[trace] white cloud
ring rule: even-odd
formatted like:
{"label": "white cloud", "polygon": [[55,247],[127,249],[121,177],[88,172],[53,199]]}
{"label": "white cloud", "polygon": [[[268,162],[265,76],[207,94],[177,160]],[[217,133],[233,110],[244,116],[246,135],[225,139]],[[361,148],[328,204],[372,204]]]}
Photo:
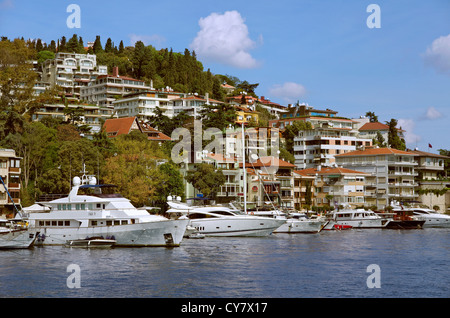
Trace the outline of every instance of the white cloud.
{"label": "white cloud", "polygon": [[151,45],[159,47],[167,40],[165,38],[161,36],[156,34],[152,35],[145,35],[129,34],[130,41],[131,45],[133,45],[134,46],[137,41],[141,41],[146,45]]}
{"label": "white cloud", "polygon": [[[249,38],[249,34],[248,29],[244,21],[239,12],[235,11],[228,11],[223,14],[216,13],[212,13],[208,16],[199,20],[200,30],[190,46],[196,53],[200,57],[206,60],[217,62],[239,68],[254,68],[259,66],[259,62],[255,60],[249,52],[252,49],[256,46],[255,42]],[[262,44],[262,35],[259,40]]]}
{"label": "white cloud", "polygon": [[398,125],[396,126],[406,131],[404,132],[405,140],[406,144],[415,145],[417,142],[421,140],[421,136],[418,135],[414,133],[415,124],[414,120],[410,119],[398,119]]}
{"label": "white cloud", "polygon": [[443,114],[433,107],[431,106],[430,108],[429,106],[425,114],[425,119],[434,120],[434,119],[438,119],[444,116],[443,115]]}
{"label": "white cloud", "polygon": [[304,86],[300,84],[292,82],[285,82],[285,83],[281,85],[277,84],[273,86],[273,87],[269,89],[269,95],[272,96],[281,98],[287,102],[289,103],[293,103],[301,97],[305,95],[306,94],[306,90]]}
{"label": "white cloud", "polygon": [[432,42],[431,46],[427,48],[426,52],[423,56],[426,64],[434,68],[437,72],[441,73],[450,74],[450,33],[449,35],[440,37]]}

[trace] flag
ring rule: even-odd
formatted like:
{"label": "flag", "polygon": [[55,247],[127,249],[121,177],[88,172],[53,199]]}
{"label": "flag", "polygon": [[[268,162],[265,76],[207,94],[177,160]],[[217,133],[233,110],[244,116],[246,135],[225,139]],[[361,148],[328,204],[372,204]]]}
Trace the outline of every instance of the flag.
{"label": "flag", "polygon": [[427,146],[430,148],[432,148],[432,145],[430,144]]}

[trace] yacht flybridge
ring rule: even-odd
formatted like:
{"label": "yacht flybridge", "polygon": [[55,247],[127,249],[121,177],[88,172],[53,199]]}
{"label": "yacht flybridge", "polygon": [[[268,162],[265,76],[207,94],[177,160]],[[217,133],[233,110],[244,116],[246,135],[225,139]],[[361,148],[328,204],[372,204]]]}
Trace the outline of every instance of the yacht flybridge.
{"label": "yacht flybridge", "polygon": [[[73,187],[68,196],[47,202],[38,203],[49,208],[49,212],[37,213],[30,213],[28,220],[31,228],[35,228],[40,233],[35,243],[37,245],[65,245],[68,241],[79,240],[94,237],[101,237],[108,239],[115,240],[115,246],[179,246],[181,242],[189,220],[181,218],[176,220],[157,215],[153,215],[144,210],[135,208],[129,200],[116,193],[106,194],[101,191],[108,185],[97,185],[95,177],[83,175],[82,179],[75,177],[73,181]],[[80,189],[89,189],[90,193],[86,195],[78,193]]]}

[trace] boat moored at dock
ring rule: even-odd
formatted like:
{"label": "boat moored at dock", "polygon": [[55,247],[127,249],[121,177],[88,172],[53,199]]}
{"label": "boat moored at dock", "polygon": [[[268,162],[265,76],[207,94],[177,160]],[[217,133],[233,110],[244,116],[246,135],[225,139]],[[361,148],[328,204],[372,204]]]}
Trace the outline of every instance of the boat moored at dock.
{"label": "boat moored at dock", "polygon": [[386,218],[383,218],[374,212],[369,210],[359,209],[345,209],[343,210],[330,212],[325,217],[330,221],[325,227],[326,230],[348,228],[386,228],[391,220]]}
{"label": "boat moored at dock", "polygon": [[32,247],[37,237],[37,232],[29,229],[28,224],[24,221],[19,220],[19,221],[4,219],[0,219],[0,249],[16,249],[27,248]]}
{"label": "boat moored at dock", "polygon": [[190,221],[189,225],[196,229],[197,233],[209,236],[266,236],[271,234],[287,220],[283,219],[277,219],[246,214],[236,210],[223,206],[189,206],[186,204],[168,201],[170,209],[166,212],[175,215],[179,214],[186,216]]}
{"label": "boat moored at dock", "polygon": [[[30,213],[28,218],[30,227],[40,232],[35,245],[64,245],[68,241],[83,240],[87,237],[115,237],[115,246],[130,246],[134,247],[143,246],[179,246],[183,238],[189,219],[169,219],[160,215],[153,215],[142,209],[135,208],[129,200],[116,193],[108,194],[101,192],[108,185],[96,185],[95,177],[89,176],[83,176],[83,180],[75,176],[73,187],[68,196],[47,202],[39,203],[48,208],[49,212],[37,213]],[[90,194],[78,194],[80,189],[86,189]]]}

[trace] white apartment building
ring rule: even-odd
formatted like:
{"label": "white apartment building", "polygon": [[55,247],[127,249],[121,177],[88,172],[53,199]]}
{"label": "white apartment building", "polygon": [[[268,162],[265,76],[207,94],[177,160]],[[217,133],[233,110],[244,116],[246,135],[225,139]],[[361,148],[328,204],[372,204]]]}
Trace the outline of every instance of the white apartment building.
{"label": "white apartment building", "polygon": [[145,85],[145,82],[143,81],[128,77],[119,75],[117,67],[113,67],[113,75],[104,74],[95,78],[85,86],[81,88],[80,99],[89,103],[97,105],[101,107],[109,107],[113,108],[113,102],[127,94],[144,92],[153,89],[149,86]]}
{"label": "white apartment building", "polygon": [[15,204],[10,199],[6,190],[0,182],[0,214],[14,214],[14,204],[20,206],[20,193],[21,185],[20,181],[21,165],[21,158],[16,156],[15,150],[9,149],[0,149],[0,175],[10,194]]}
{"label": "white apartment building", "polygon": [[347,119],[321,118],[311,117],[307,119],[312,125],[313,129],[300,131],[297,137],[294,138],[294,149],[295,165],[300,169],[312,168],[319,165],[326,166],[332,166],[335,162],[335,156],[341,154],[353,151],[360,147],[367,147],[372,146],[372,139],[360,138],[357,131],[353,127],[353,121]]}
{"label": "white apartment building", "polygon": [[157,107],[161,109],[166,116],[173,118],[175,114],[174,110],[173,101],[184,95],[183,93],[179,93],[168,90],[155,90],[153,89],[140,92],[128,94],[122,98],[112,102],[116,116],[119,118],[128,117],[137,117],[139,121],[148,121],[151,117],[156,115],[155,111]]}
{"label": "white apartment building", "polygon": [[223,102],[209,98],[209,94],[207,92],[204,97],[199,96],[196,94],[184,94],[178,98],[173,100],[172,103],[173,107],[167,111],[167,116],[171,117],[175,116],[184,111],[190,116],[196,118],[194,119],[199,119],[201,110],[207,105],[216,106],[220,104],[224,104]]}
{"label": "white apartment building", "polygon": [[166,117],[172,118],[184,111],[189,115],[197,119],[199,118],[201,110],[207,105],[220,105],[222,102],[208,98],[208,93],[204,98],[197,95],[174,92],[170,87],[160,90],[149,90],[132,94],[127,94],[121,99],[116,100],[112,103],[116,114],[119,118],[124,117],[131,117],[136,116],[141,121],[148,121],[152,116],[156,115],[155,111],[157,107],[161,109]]}
{"label": "white apartment building", "polygon": [[391,148],[370,148],[372,149],[359,150],[342,154],[336,155],[336,165],[370,174],[366,179],[366,206],[376,205],[378,209],[382,209],[391,204],[391,201],[411,201],[417,199],[417,195],[414,190],[416,186],[415,177],[418,175],[414,168],[418,165],[415,161],[416,154]]}
{"label": "white apartment building", "polygon": [[54,59],[49,59],[44,62],[42,66],[42,82],[50,84],[51,87],[57,85],[64,89],[66,96],[80,99],[81,95],[81,88],[86,86],[100,75],[107,75],[107,66],[97,65],[96,55],[90,54],[81,54],[58,52]]}

